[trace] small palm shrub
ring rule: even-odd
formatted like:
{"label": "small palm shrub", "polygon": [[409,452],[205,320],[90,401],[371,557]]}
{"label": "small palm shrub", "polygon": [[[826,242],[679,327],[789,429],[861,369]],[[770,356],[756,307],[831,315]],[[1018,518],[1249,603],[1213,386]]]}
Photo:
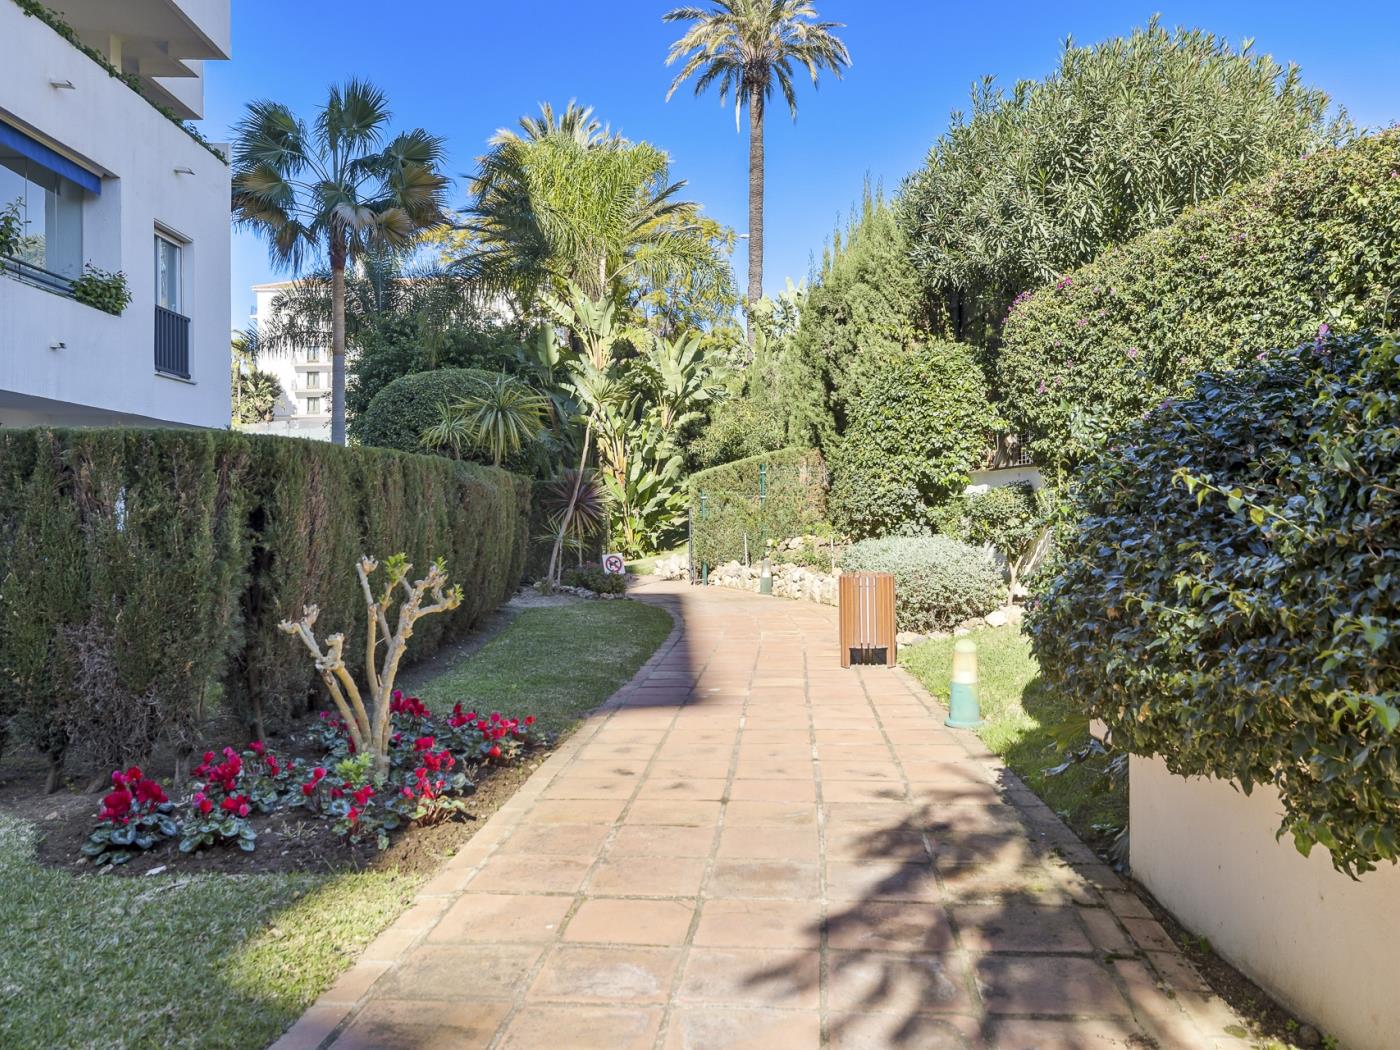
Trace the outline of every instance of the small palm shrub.
{"label": "small palm shrub", "polygon": [[948,630],[966,619],[981,616],[1001,606],[1005,593],[1000,570],[983,550],[945,536],[887,537],[860,541],[847,550],[842,569],[849,572],[888,572],[895,576],[896,618],[900,631]]}

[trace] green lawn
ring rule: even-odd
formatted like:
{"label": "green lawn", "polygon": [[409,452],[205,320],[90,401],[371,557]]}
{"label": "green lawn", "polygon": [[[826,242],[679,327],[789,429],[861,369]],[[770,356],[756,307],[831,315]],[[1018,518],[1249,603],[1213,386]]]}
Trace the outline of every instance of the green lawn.
{"label": "green lawn", "polygon": [[[334,875],[77,876],[35,863],[31,825],[0,815],[0,1044],[6,1048],[94,1047],[115,1048],[258,1048],[272,1041],[409,902],[421,878],[392,871],[371,871]],[[527,610],[490,644],[418,690],[439,709],[459,699],[484,709],[536,714],[550,732],[564,731],[626,681],[667,635],[672,622],[664,610],[616,600]]]}
{"label": "green lawn", "polygon": [[[1088,738],[1087,717],[1080,708],[1044,686],[1027,638],[1016,626],[976,630],[968,636],[979,646],[979,695],[985,726],[977,733],[988,748],[994,752],[1087,841],[1101,844],[1109,832],[1126,824],[1126,784],[1111,791],[1101,773],[1103,758],[1092,758],[1054,777],[1044,771],[1061,763],[1066,748],[1078,749]],[[953,638],[931,640],[900,651],[900,662],[936,697],[947,703]]]}

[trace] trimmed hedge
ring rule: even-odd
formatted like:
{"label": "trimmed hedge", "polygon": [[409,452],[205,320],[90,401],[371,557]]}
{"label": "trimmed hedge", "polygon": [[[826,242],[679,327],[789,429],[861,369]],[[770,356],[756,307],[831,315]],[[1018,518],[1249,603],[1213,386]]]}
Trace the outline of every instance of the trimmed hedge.
{"label": "trimmed hedge", "polygon": [[[408,656],[420,659],[468,628],[512,593],[525,564],[530,483],[503,471],[431,457],[225,432],[123,429],[31,430],[0,431],[0,727],[59,762],[74,747],[97,768],[146,757],[159,743],[187,747],[214,716],[225,713],[269,729],[303,709],[317,687],[312,663],[277,630],[277,623],[309,603],[320,604],[322,627],[356,637],[364,608],[352,567],[360,554],[405,552],[421,568],[440,555],[467,595],[460,609],[420,625]],[[352,663],[363,663],[362,647],[346,646]]]}
{"label": "trimmed hedge", "polygon": [[[819,452],[807,449],[786,449],[743,459],[695,473],[690,477],[690,515],[694,565],[714,565],[743,558],[746,537],[751,558],[763,557],[762,539],[777,540],[805,534],[824,523],[828,483],[827,470]],[[766,501],[759,503],[760,469],[767,466]]]}
{"label": "trimmed hedge", "polygon": [[[475,368],[445,368],[405,375],[387,384],[375,394],[367,409],[351,419],[348,435],[359,445],[393,449],[403,452],[420,453],[425,451],[420,441],[422,432],[440,420],[442,406],[479,392],[482,386],[496,381],[501,373]],[[466,457],[484,462],[490,459],[484,452]]]}
{"label": "trimmed hedge", "polygon": [[1063,536],[1057,571],[1028,621],[1041,671],[1055,692],[1076,698],[1111,727],[1115,744],[1135,754],[1160,755],[1174,774],[1219,776],[1245,789],[1264,782],[1278,788],[1284,809],[1283,827],[1303,854],[1320,842],[1338,869],[1357,874],[1400,855],[1400,345],[1390,338],[1315,343],[1238,370],[1199,376],[1197,397],[1157,408],[1117,439],[1114,454],[1088,468],[1070,494],[1076,526]]}
{"label": "trimmed hedge", "polygon": [[847,416],[842,434],[829,449],[832,477],[830,508],[833,524],[854,538],[928,531],[933,524],[932,507],[965,489],[973,467],[985,451],[994,420],[982,371],[969,344],[937,342],[925,345],[885,348],[869,347],[849,364],[849,374],[842,380]]}
{"label": "trimmed hedge", "polygon": [[1006,414],[1031,440],[1031,450],[1041,467],[1065,470],[1101,449],[1106,436],[1168,397],[1188,392],[1198,370],[1239,366],[1269,347],[1297,344],[1327,331],[1352,332],[1400,319],[1400,130],[1390,130],[1342,148],[1319,151],[1214,203],[1188,211],[1172,226],[1147,234],[1109,252],[1013,307],[1004,329],[997,375]]}
{"label": "trimmed hedge", "polygon": [[985,551],[945,536],[871,538],[852,545],[843,558],[843,570],[853,572],[888,572],[895,576],[896,618],[899,630],[920,632],[951,629],[966,620],[995,610],[1005,598],[1001,572]]}

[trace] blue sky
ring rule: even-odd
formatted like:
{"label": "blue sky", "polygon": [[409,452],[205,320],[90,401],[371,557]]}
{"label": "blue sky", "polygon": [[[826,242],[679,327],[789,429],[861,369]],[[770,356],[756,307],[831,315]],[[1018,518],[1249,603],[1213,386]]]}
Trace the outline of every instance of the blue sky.
{"label": "blue sky", "polygon": [[[356,74],[384,87],[393,105],[395,129],[420,126],[447,138],[454,205],[464,200],[464,180],[491,133],[550,99],[557,106],[575,98],[631,138],[648,140],[671,152],[674,176],[688,180],[687,195],[720,220],[742,231],[746,226],[746,138],[736,134],[732,109],[721,109],[717,96],[693,97],[688,88],[664,101],[671,74],[663,60],[679,28],[660,21],[670,3],[645,0],[518,0],[510,4],[474,0],[421,0],[405,6],[374,0],[233,0],[233,61],[209,67],[204,131],[222,139],[249,99],[268,96],[309,115],[324,97],[327,84]],[[1166,3],[1138,8],[1122,3],[934,3],[921,0],[816,0],[823,17],[840,21],[854,61],[843,82],[826,77],[818,91],[803,87],[797,124],[775,109],[769,116],[766,288],[773,291],[808,274],[812,258],[870,177],[894,190],[947,125],[950,111],[964,107],[972,81],[993,73],[1005,85],[1051,71],[1066,35],[1086,44],[1127,32],[1159,11],[1164,24],[1198,26],[1238,42],[1252,35],[1256,50],[1301,65],[1306,82],[1324,89],[1363,126],[1381,127],[1400,119],[1400,81],[1393,76],[1395,42],[1400,39],[1400,4],[1367,2],[1315,4],[1276,2]],[[276,277],[256,236],[234,233],[232,322],[243,325],[252,303],[250,285]],[[734,266],[742,288],[745,270],[742,243]]]}

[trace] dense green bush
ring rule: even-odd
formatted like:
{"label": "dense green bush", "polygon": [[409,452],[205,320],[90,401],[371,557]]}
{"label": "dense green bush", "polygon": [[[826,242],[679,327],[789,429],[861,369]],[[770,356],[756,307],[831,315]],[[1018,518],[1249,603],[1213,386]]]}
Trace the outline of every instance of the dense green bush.
{"label": "dense green bush", "polygon": [[[147,756],[158,742],[187,747],[213,716],[224,713],[269,727],[302,708],[315,689],[316,671],[276,625],[311,602],[321,606],[321,626],[353,636],[364,609],[352,568],[360,554],[404,551],[420,569],[440,555],[467,596],[454,613],[422,623],[408,656],[428,656],[447,637],[460,635],[514,590],[524,566],[530,493],[528,481],[494,469],[431,457],[225,432],[120,429],[0,431],[0,683],[0,727],[61,762],[65,751],[78,751],[84,762],[105,767]],[[346,654],[358,673],[363,654],[352,647]]]}
{"label": "dense green bush", "polygon": [[948,502],[935,513],[940,532],[976,546],[990,546],[1004,561],[1008,574],[1009,587],[1013,593],[1026,564],[1047,526],[1047,500],[1043,492],[1037,492],[1029,483],[1020,482],[1007,485],[993,486]]}
{"label": "dense green bush", "polygon": [[592,562],[564,569],[561,580],[564,585],[584,588],[600,594],[623,594],[626,590],[626,576],[619,574],[607,574],[600,564]]}
{"label": "dense green bush", "polygon": [[900,631],[947,630],[970,618],[981,616],[997,608],[1005,597],[1001,572],[984,551],[945,536],[889,537],[864,540],[850,546],[843,559],[842,568],[848,572],[888,572],[895,576],[896,618]]}
{"label": "dense green bush", "polygon": [[1065,469],[1101,448],[1105,436],[1168,397],[1188,392],[1198,370],[1240,365],[1270,346],[1295,344],[1327,331],[1351,332],[1400,317],[1400,132],[1392,130],[1342,148],[1318,152],[1216,202],[1187,212],[1174,225],[1118,247],[1016,306],[1006,324],[996,380],[1005,397],[1004,412],[1031,438],[1031,449],[1042,468]]}
{"label": "dense green bush", "polygon": [[1324,341],[1235,370],[1201,376],[1195,398],[1163,404],[1117,437],[1114,455],[1093,464],[1071,493],[1078,526],[1064,538],[1057,571],[1029,622],[1036,653],[1051,688],[1079,698],[1112,728],[1115,744],[1137,754],[1160,755],[1174,774],[1220,776],[1246,789],[1263,782],[1278,788],[1285,811],[1282,827],[1305,854],[1316,842],[1326,846],[1336,867],[1357,873],[1400,854],[1400,455],[1400,346],[1392,340]]}
{"label": "dense green bush", "polygon": [[1327,96],[1303,85],[1296,67],[1283,68],[1270,57],[1231,49],[1223,39],[1198,31],[1167,31],[1154,21],[1143,30],[1087,48],[1066,42],[1058,69],[1040,82],[1022,81],[1006,94],[989,78],[974,89],[970,118],[955,113],[950,130],[934,144],[925,166],[908,179],[900,196],[900,216],[915,264],[959,338],[992,346],[1008,305],[1019,292],[1049,284],[1068,269],[1088,262],[1105,248],[1171,222],[1185,207],[1219,197],[1234,185],[1262,175],[1347,133],[1345,122],[1326,126]]}
{"label": "dense green bush", "polygon": [[[745,542],[752,558],[762,557],[764,541],[782,539],[811,532],[824,523],[828,483],[826,467],[818,451],[804,449],[786,449],[729,463],[690,476],[690,515],[694,563],[712,566],[744,557]],[[766,467],[767,487],[765,501],[760,500],[760,467]]]}
{"label": "dense green bush", "polygon": [[859,210],[853,215],[843,235],[838,231],[824,257],[822,266],[802,306],[797,330],[792,340],[790,371],[799,382],[789,383],[783,391],[789,401],[789,434],[792,441],[811,441],[826,451],[845,425],[848,403],[857,395],[844,380],[853,364],[866,355],[888,356],[925,335],[929,329],[924,308],[923,286],[909,259],[909,247],[890,205],[867,188]]}
{"label": "dense green bush", "polygon": [[390,383],[404,376],[435,370],[472,368],[491,371],[508,367],[522,343],[520,335],[513,330],[481,327],[448,327],[424,330],[426,326],[416,317],[386,317],[378,320],[372,328],[360,332],[355,342],[356,351],[347,364],[346,406],[351,418],[367,410],[377,394]]}
{"label": "dense green bush", "polygon": [[994,421],[982,372],[967,344],[940,342],[922,346],[869,348],[851,362],[843,385],[848,390],[846,426],[829,450],[832,475],[831,514],[834,525],[855,537],[927,531],[932,525],[931,507],[966,487],[970,471],[985,452]]}
{"label": "dense green bush", "polygon": [[[349,436],[359,445],[393,449],[404,452],[422,452],[421,435],[426,428],[440,421],[442,407],[481,390],[483,385],[495,382],[500,373],[474,368],[445,368],[405,375],[387,384],[378,392],[365,410],[350,421]],[[487,452],[474,454],[482,462],[489,458]]]}

